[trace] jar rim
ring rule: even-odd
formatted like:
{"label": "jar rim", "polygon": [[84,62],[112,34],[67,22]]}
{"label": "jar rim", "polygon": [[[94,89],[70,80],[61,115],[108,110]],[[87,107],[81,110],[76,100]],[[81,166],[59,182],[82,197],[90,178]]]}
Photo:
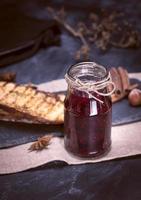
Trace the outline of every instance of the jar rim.
{"label": "jar rim", "polygon": [[[74,73],[73,75],[73,69],[75,73],[77,70],[78,69],[82,71],[82,74],[79,75],[86,75],[86,72],[88,72],[87,69],[90,68],[88,69],[93,71],[92,72],[91,76],[96,77],[97,77],[97,78],[98,80],[94,82],[105,80],[103,79],[107,78],[108,74],[108,72],[107,68],[101,65],[94,62],[82,62],[75,64],[70,66],[70,67],[67,71],[66,73],[69,79],[71,79],[71,81],[75,81],[78,76]],[[101,71],[99,74],[97,70],[98,70],[98,69],[101,70],[99,69],[103,70],[103,72]],[[97,76],[95,74],[93,73],[97,73]]]}

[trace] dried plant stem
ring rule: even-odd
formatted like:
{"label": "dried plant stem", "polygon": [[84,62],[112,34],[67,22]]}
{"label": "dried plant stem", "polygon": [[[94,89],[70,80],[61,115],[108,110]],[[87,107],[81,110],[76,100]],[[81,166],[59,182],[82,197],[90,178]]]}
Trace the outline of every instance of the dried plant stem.
{"label": "dried plant stem", "polygon": [[16,73],[10,72],[6,72],[4,73],[0,73],[0,81],[14,82],[15,82],[16,77]]}
{"label": "dried plant stem", "polygon": [[55,20],[60,24],[71,34],[75,37],[78,37],[81,41],[83,45],[89,47],[88,43],[84,37],[81,32],[75,30],[72,26],[67,23],[66,22],[65,20],[60,18],[56,13],[55,15],[55,12],[53,8],[48,7],[48,11],[52,14],[53,19]]}
{"label": "dried plant stem", "polygon": [[[104,13],[102,9],[101,9],[99,14],[95,13],[90,13],[88,16],[89,21],[88,22],[76,21],[75,27],[68,23],[66,19],[66,14],[64,8],[57,10],[51,7],[47,7],[47,10],[52,18],[74,37],[79,39],[80,40],[82,44],[80,48],[80,49],[75,52],[75,59],[77,60],[81,60],[81,59],[85,60],[89,59],[91,47],[91,44],[94,44],[95,46],[103,51],[105,51],[112,46],[118,48],[135,48],[139,47],[141,43],[140,39],[139,32],[133,29],[129,22],[123,19],[123,13],[121,13],[113,11],[109,14],[105,9]],[[120,20],[121,23],[119,23],[119,18]]]}

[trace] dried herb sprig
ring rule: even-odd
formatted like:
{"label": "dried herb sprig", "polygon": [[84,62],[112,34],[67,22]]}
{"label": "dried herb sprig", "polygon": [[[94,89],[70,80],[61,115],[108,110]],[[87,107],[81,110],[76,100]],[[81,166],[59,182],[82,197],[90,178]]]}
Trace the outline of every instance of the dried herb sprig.
{"label": "dried herb sprig", "polygon": [[52,8],[53,7],[48,7],[48,11],[51,15],[54,20],[55,20],[62,26],[71,34],[75,37],[79,38],[82,44],[81,48],[76,52],[75,57],[78,60],[82,58],[86,60],[87,59],[89,58],[90,46],[90,44],[94,44],[100,49],[104,51],[106,50],[110,47],[125,48],[135,48],[139,47],[141,43],[140,40],[139,32],[135,30],[134,29],[130,23],[126,20],[124,15],[125,14],[114,11],[108,13],[108,10],[100,9],[98,13],[94,12],[89,14],[88,20],[84,22],[78,21],[75,26],[77,29],[72,27],[72,25],[68,24],[66,20],[66,14],[64,8],[58,11]]}
{"label": "dried herb sprig", "polygon": [[79,29],[84,32],[83,33],[90,43],[94,43],[98,48],[103,50],[107,50],[109,46],[112,46],[120,48],[128,48],[133,47],[131,48],[136,48],[140,46],[140,39],[138,31],[135,31],[131,24],[126,20],[124,18],[126,17],[122,14],[124,13],[119,13],[114,11],[109,14],[101,11],[99,15],[94,13],[90,13],[89,18],[88,25],[85,24],[87,23],[78,23]]}
{"label": "dried herb sprig", "polygon": [[70,33],[75,37],[78,37],[80,39],[84,46],[88,46],[87,40],[86,40],[84,36],[81,32],[76,30],[70,25],[66,22],[64,18],[65,18],[65,13],[64,8],[63,8],[57,12],[58,11],[55,11],[52,7],[48,7],[47,9],[53,18],[54,19],[59,23]]}
{"label": "dried herb sprig", "polygon": [[65,18],[66,14],[64,8],[60,9],[62,10],[57,11],[52,8],[53,7],[48,7],[47,9],[48,11],[51,15],[54,20],[55,20],[62,26],[73,36],[79,38],[82,43],[82,44],[81,48],[77,51],[75,57],[77,58],[75,59],[80,59],[81,55],[82,56],[86,59],[88,59],[89,55],[89,53],[90,49],[89,44],[85,38],[83,34],[79,29],[77,30],[74,29],[71,25],[66,22]]}
{"label": "dried herb sprig", "polygon": [[36,141],[30,146],[28,150],[31,151],[37,151],[42,150],[47,148],[50,143],[50,142],[53,137],[53,135],[49,134],[51,135],[46,135],[37,139],[37,141]]}

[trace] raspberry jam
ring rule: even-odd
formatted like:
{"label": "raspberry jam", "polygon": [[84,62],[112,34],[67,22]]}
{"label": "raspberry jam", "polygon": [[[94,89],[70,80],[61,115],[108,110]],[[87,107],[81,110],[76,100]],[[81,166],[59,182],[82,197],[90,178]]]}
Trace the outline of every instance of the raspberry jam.
{"label": "raspberry jam", "polygon": [[[88,62],[90,63],[81,63],[71,67],[68,71],[67,74],[71,81],[67,81],[69,85],[68,84],[68,89],[65,101],[65,119],[64,123],[65,137],[65,148],[71,153],[77,156],[84,157],[94,157],[102,155],[106,153],[110,149],[111,143],[111,129],[112,107],[111,98],[108,96],[104,96],[93,91],[91,91],[90,95],[86,91],[86,90],[78,86],[75,82],[75,76],[85,83],[92,82],[98,83],[98,81],[103,80],[107,76],[107,72],[104,67],[100,67],[94,63]],[[106,90],[104,87],[101,91],[102,92]]]}

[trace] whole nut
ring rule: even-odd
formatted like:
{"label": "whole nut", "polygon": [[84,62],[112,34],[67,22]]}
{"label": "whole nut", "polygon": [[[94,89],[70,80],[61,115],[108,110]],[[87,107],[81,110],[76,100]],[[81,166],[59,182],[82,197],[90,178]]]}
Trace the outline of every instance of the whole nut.
{"label": "whole nut", "polygon": [[129,93],[128,97],[129,103],[133,106],[137,106],[141,105],[141,90],[137,89],[134,89]]}

